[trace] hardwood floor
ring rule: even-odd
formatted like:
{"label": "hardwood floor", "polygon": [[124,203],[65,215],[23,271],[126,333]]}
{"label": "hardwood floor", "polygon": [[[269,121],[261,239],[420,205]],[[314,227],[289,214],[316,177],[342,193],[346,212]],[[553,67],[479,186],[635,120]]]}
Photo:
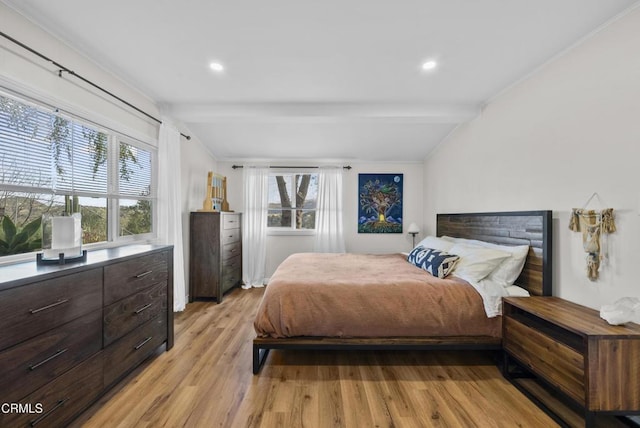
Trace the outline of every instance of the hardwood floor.
{"label": "hardwood floor", "polygon": [[552,427],[557,425],[502,377],[489,352],[342,352],[282,351],[272,350],[260,374],[252,375],[251,342],[255,334],[252,323],[263,289],[233,290],[222,304],[199,302],[189,304],[186,311],[177,315],[175,325],[175,347],[145,363],[80,417],[73,425],[88,427],[417,427]]}

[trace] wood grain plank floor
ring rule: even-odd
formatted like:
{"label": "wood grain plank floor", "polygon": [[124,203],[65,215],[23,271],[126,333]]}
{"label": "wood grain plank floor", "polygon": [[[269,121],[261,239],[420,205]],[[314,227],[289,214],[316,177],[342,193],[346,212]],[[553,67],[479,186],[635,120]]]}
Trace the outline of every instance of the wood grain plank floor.
{"label": "wood grain plank floor", "polygon": [[252,357],[253,321],[263,289],[234,290],[219,306],[213,302],[197,302],[189,304],[186,311],[177,315],[175,323],[176,344],[171,351],[160,353],[137,369],[75,421],[73,426],[96,427],[352,427],[555,427],[555,423],[502,377],[490,353],[465,351],[453,352],[433,352],[282,351],[272,350],[260,374],[252,375]]}

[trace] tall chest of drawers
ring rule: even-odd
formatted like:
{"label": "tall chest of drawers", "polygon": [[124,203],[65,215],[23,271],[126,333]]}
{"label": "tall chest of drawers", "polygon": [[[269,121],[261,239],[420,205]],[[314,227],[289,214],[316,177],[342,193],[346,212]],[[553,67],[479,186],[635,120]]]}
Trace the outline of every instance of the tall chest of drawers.
{"label": "tall chest of drawers", "polygon": [[228,212],[191,212],[190,219],[190,241],[189,300],[192,301],[196,298],[215,298],[218,303],[222,302],[224,293],[241,283],[242,277],[242,243],[241,214]]}
{"label": "tall chest of drawers", "polygon": [[155,351],[163,343],[169,350],[173,344],[173,247],[142,245],[90,252],[86,264],[36,267],[35,262],[0,267],[0,400],[4,408],[0,415],[0,426],[65,426],[109,388]]}

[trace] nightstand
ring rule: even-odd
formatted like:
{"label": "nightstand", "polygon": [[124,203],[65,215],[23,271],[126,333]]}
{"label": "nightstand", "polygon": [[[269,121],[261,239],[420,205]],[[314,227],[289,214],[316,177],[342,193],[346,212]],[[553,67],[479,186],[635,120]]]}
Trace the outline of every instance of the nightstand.
{"label": "nightstand", "polygon": [[537,404],[542,405],[532,388],[526,388],[526,383],[516,381],[522,377],[532,377],[541,385],[584,411],[585,426],[593,427],[596,414],[629,415],[640,414],[640,326],[632,323],[622,326],[613,326],[601,319],[597,311],[556,297],[507,297],[503,303],[503,321],[504,375]]}

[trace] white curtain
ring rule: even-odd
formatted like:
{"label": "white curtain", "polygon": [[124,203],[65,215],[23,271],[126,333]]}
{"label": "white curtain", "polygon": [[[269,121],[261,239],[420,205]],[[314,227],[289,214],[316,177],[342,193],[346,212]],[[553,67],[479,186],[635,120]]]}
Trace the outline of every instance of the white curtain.
{"label": "white curtain", "polygon": [[314,244],[314,252],[320,252],[341,253],[345,253],[345,246],[343,228],[343,208],[342,175],[343,169],[340,167],[322,167],[319,171],[317,208],[316,215],[316,238]]}
{"label": "white curtain", "polygon": [[245,166],[243,170],[243,205],[244,209],[243,218],[242,244],[243,272],[243,288],[258,287],[264,286],[266,263],[267,214],[268,194],[268,182],[269,172],[268,168]]}
{"label": "white curtain", "polygon": [[178,130],[163,121],[159,131],[158,164],[158,193],[157,230],[160,243],[175,246],[173,251],[174,257],[173,263],[174,273],[173,277],[174,311],[181,311],[185,309],[186,296],[183,255],[181,211],[182,202],[181,191],[180,145],[180,134]]}

